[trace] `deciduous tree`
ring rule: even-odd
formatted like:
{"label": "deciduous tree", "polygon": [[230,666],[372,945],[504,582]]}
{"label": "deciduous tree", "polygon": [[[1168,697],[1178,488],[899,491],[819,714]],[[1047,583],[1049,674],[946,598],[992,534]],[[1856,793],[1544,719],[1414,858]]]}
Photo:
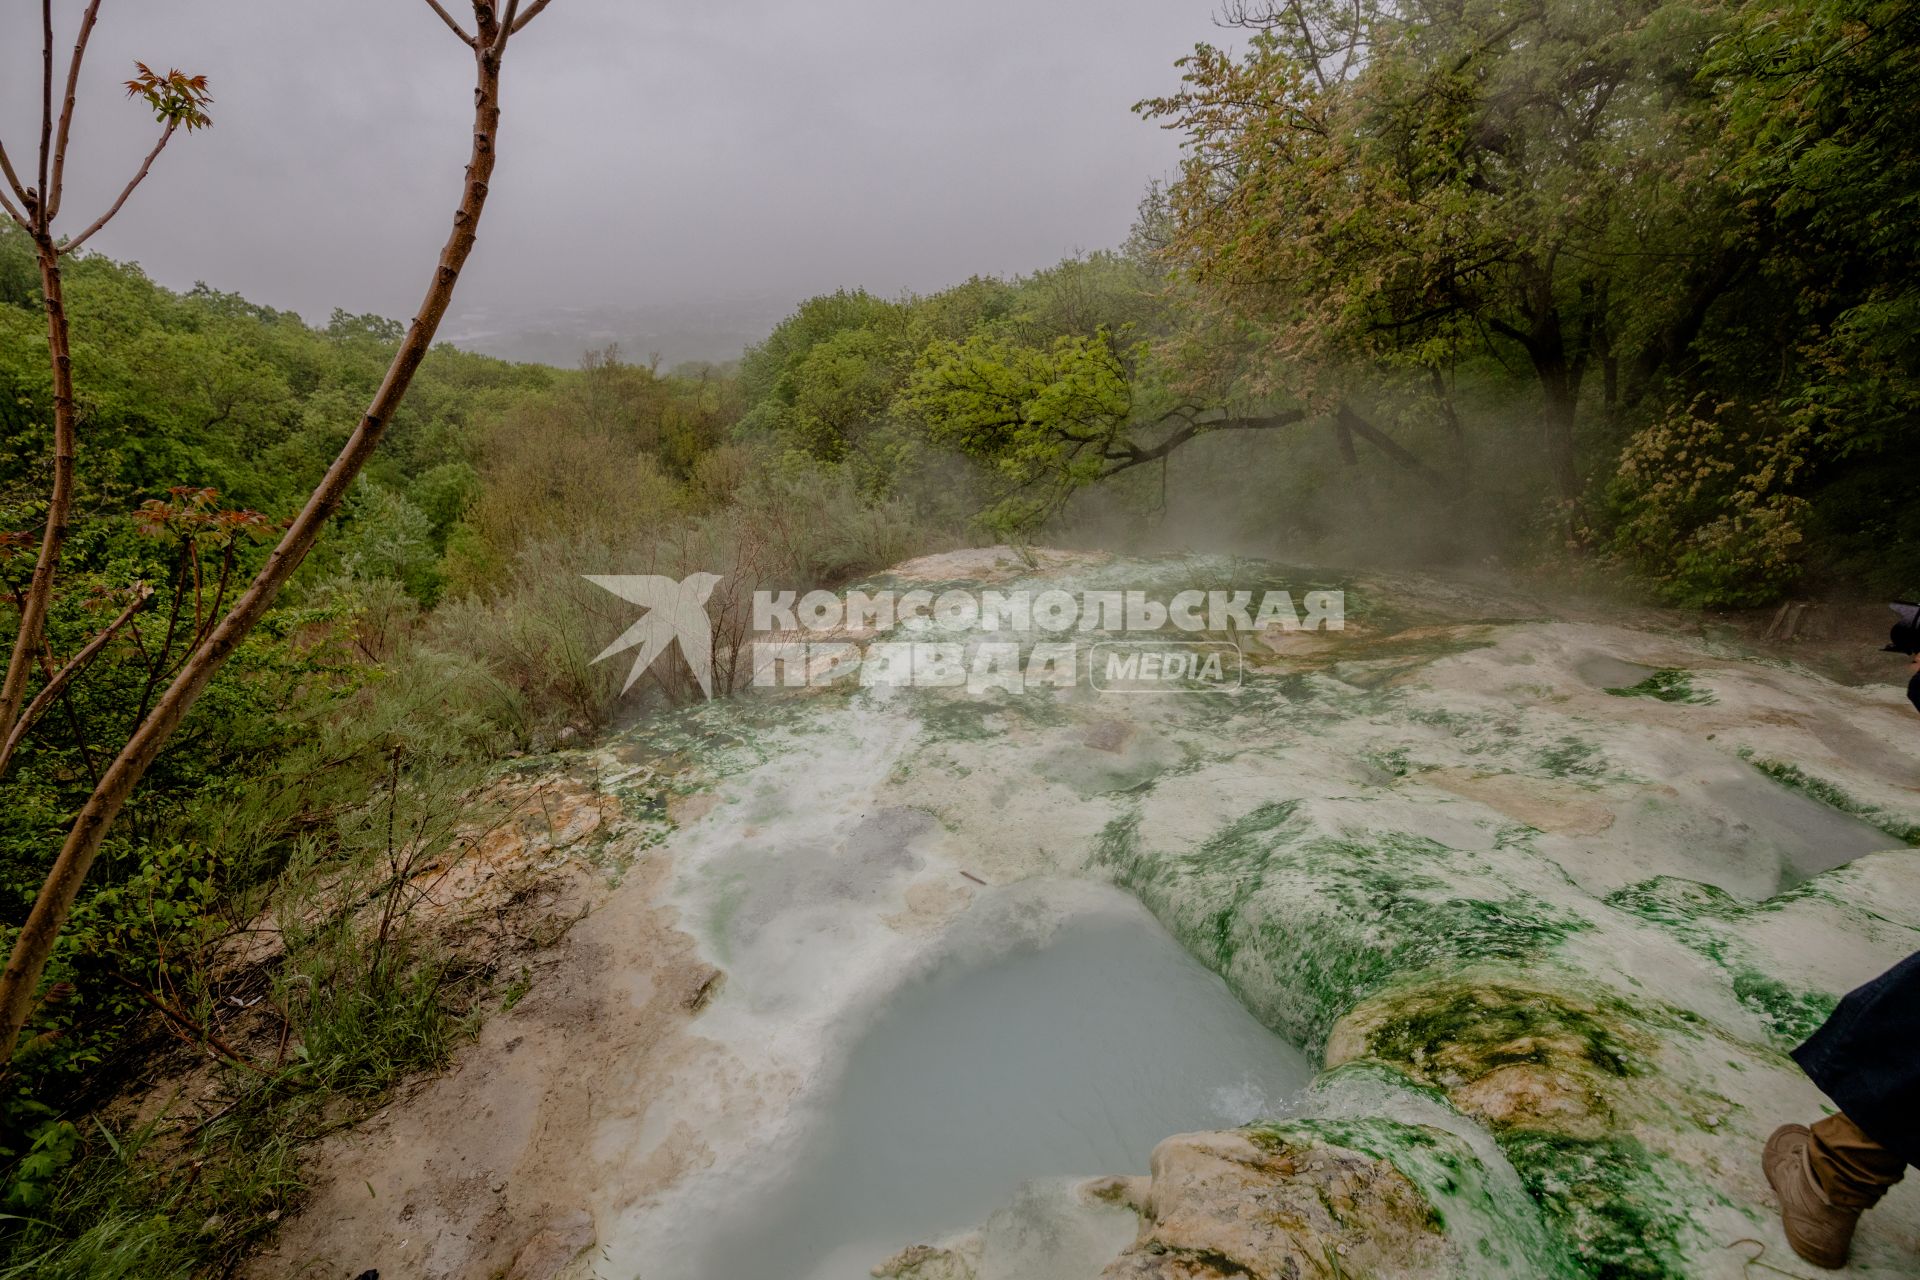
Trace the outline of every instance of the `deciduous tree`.
{"label": "deciduous tree", "polygon": [[[511,41],[552,0],[472,0],[471,31],[437,0],[425,3],[472,54],[474,71],[472,139],[462,196],[421,304],[361,420],[246,588],[200,639],[117,752],[77,815],[0,973],[0,1061],[10,1060],[52,948],[107,832],[165,743],[216,674],[263,617],[313,546],[379,443],[430,347],[475,241],[496,160],[502,66]],[[162,125],[161,137],[112,207],[75,237],[57,242],[54,234],[81,65],[101,0],[88,3],[70,61],[63,104],[56,112],[53,98],[55,42],[51,0],[43,0],[44,94],[36,184],[25,184],[0,148],[0,174],[11,194],[0,192],[5,213],[27,228],[38,248],[54,375],[55,431],[53,475],[39,560],[22,602],[13,655],[0,688],[0,724],[16,725],[37,658],[70,508],[76,439],[71,364],[58,264],[117,214],[175,131],[206,125],[206,81],[174,71],[161,75],[142,65],[127,90],[147,103]]]}
{"label": "deciduous tree", "polygon": [[1688,347],[1709,309],[1752,260],[1729,212],[1736,195],[1714,179],[1708,90],[1694,75],[1715,28],[1706,9],[1674,0],[1572,0],[1376,1],[1336,5],[1288,0],[1233,10],[1255,33],[1244,56],[1204,45],[1187,60],[1184,89],[1141,108],[1186,136],[1187,160],[1172,193],[1167,252],[1198,286],[1203,301],[1232,321],[1256,325],[1298,394],[1331,397],[1395,371],[1443,372],[1471,359],[1518,363],[1533,375],[1546,466],[1564,502],[1583,492],[1574,429],[1584,387],[1598,370],[1609,408],[1638,395]]}

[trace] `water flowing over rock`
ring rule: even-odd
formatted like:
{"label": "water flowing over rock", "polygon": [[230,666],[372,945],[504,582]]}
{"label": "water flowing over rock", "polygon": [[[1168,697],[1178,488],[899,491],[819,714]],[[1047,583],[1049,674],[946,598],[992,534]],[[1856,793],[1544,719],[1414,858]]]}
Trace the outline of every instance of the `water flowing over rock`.
{"label": "water flowing over rock", "polygon": [[[1323,1069],[1305,1095],[1219,1106],[1221,1119],[1108,1167],[1008,1172],[1000,1213],[969,1206],[918,1239],[852,1240],[829,1260],[795,1258],[779,1279],[867,1274],[924,1280],[1090,1280],[1100,1277],[1740,1278],[1791,1262],[1757,1158],[1773,1125],[1822,1115],[1822,1098],[1784,1055],[1851,988],[1920,946],[1920,727],[1896,686],[1844,687],[1807,671],[1650,627],[1557,619],[1538,603],[1452,582],[1305,571],[1217,556],[1138,561],[996,549],[905,565],[877,585],[1085,590],[1344,589],[1347,630],[1240,636],[1248,657],[1239,687],[1163,695],[1099,694],[1085,686],[972,696],[964,689],[863,689],[856,680],[717,702],[642,723],[609,745],[564,757],[618,805],[591,805],[604,880],[572,956],[586,968],[533,988],[425,1098],[444,1117],[486,1096],[487,1060],[518,1033],[567,1026],[558,1006],[632,990],[614,1021],[545,1058],[541,1096],[483,1158],[516,1170],[496,1212],[528,1240],[559,1204],[585,1207],[595,1230],[578,1275],[718,1280],[701,1261],[782,1202],[847,1104],[837,1090],[864,1041],[929,976],[1042,947],[1088,913],[1121,919],[1085,881],[1126,889],[1257,1018]],[[1920,1187],[1908,1182],[1862,1224],[1852,1275],[1909,1276],[1920,1244]],[[453,1236],[475,1221],[416,1196],[406,1224],[359,1196],[360,1258],[441,1231],[433,1276],[463,1274]],[[850,1174],[908,1183],[941,1154],[911,1148]],[[333,1186],[358,1188],[373,1156],[344,1144],[329,1158]]]}
{"label": "water flowing over rock", "polygon": [[[1138,1209],[1146,1223],[1141,1239],[1101,1274],[1114,1280],[1199,1280],[1235,1276],[1275,1277],[1339,1274],[1338,1268],[1384,1277],[1424,1278],[1444,1275],[1445,1241],[1436,1213],[1423,1195],[1392,1162],[1321,1140],[1314,1134],[1262,1129],[1243,1132],[1190,1135],[1168,1139],[1154,1152],[1150,1190]],[[1398,1134],[1401,1143],[1431,1139],[1427,1133]]]}

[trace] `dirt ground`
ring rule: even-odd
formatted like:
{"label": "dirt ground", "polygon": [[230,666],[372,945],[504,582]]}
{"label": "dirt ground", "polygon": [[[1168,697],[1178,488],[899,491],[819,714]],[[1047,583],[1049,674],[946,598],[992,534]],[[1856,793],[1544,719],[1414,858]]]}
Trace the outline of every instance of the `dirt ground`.
{"label": "dirt ground", "polygon": [[[685,1065],[698,1046],[685,1030],[717,975],[693,955],[691,939],[674,928],[673,913],[654,904],[667,870],[664,854],[642,858],[615,890],[575,889],[597,896],[585,918],[539,960],[526,994],[509,1011],[492,1016],[446,1074],[413,1084],[369,1122],[322,1142],[309,1169],[313,1197],[244,1273],[257,1279],[358,1277],[374,1271],[390,1280],[498,1276],[534,1280],[559,1276],[594,1244],[590,1207],[598,1179],[589,1136],[613,1109],[632,1108],[658,1091],[650,1083]],[[662,1184],[702,1153],[669,1134],[655,1159]]]}

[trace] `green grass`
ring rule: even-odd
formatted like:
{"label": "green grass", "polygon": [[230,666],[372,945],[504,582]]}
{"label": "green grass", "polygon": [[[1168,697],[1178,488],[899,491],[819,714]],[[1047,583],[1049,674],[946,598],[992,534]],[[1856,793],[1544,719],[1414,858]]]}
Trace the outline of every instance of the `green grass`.
{"label": "green grass", "polygon": [[489,990],[488,975],[398,943],[377,955],[365,937],[342,929],[301,941],[274,978],[274,999],[293,1025],[289,1051],[278,1068],[268,1056],[259,1073],[227,1066],[220,1083],[228,1102],[185,1140],[152,1127],[117,1134],[96,1118],[82,1120],[78,1156],[50,1186],[46,1203],[8,1219],[0,1252],[0,1280],[158,1280],[227,1274],[299,1204],[305,1189],[300,1170],[302,1148],[323,1135],[361,1120],[384,1103],[400,1080],[441,1066],[477,1023],[473,1010]]}

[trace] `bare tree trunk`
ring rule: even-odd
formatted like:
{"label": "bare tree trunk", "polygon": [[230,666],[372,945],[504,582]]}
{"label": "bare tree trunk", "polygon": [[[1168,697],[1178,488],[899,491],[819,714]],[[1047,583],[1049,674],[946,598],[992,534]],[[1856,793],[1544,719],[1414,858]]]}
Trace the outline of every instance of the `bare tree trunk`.
{"label": "bare tree trunk", "polygon": [[1361,416],[1349,404],[1342,402],[1336,413],[1336,424],[1350,438],[1355,436],[1371,444],[1396,463],[1418,477],[1430,487],[1443,496],[1458,496],[1458,486],[1452,485],[1423,461]]}
{"label": "bare tree trunk", "polygon": [[40,648],[60,555],[68,530],[73,494],[76,444],[75,411],[68,327],[58,251],[44,228],[35,237],[46,314],[53,385],[54,446],[53,475],[42,542],[29,586],[21,603],[18,631],[0,690],[0,734],[10,730],[19,719],[36,651]]}
{"label": "bare tree trunk", "polygon": [[1543,394],[1542,445],[1555,489],[1570,511],[1578,505],[1581,494],[1577,464],[1575,431],[1578,399],[1591,339],[1590,331],[1576,342],[1577,350],[1569,356],[1560,311],[1556,304],[1549,270],[1535,267],[1527,288],[1532,300],[1524,329],[1497,317],[1488,317],[1489,328],[1517,342],[1527,352]]}
{"label": "bare tree trunk", "polygon": [[546,5],[539,0],[517,19],[518,0],[510,0],[503,18],[484,0],[475,0],[476,31],[470,41],[476,60],[475,109],[472,144],[464,194],[422,305],[361,421],[247,590],[195,650],[145,720],[135,730],[80,811],[0,973],[0,1062],[10,1060],[55,942],[107,832],[147,769],[204,689],[270,607],[278,593],[303,560],[383,436],[432,342],[473,245],[495,162],[495,141],[499,120],[500,61],[509,36]]}
{"label": "bare tree trunk", "polygon": [[1438,367],[1429,367],[1430,383],[1445,428],[1454,450],[1454,477],[1463,498],[1471,482],[1473,473],[1472,443],[1468,437],[1454,401],[1451,387]]}
{"label": "bare tree trunk", "polygon": [[1575,436],[1578,397],[1584,368],[1584,353],[1569,354],[1558,308],[1553,303],[1549,285],[1543,280],[1538,289],[1540,296],[1532,321],[1527,348],[1543,393],[1542,431],[1544,450],[1557,495],[1568,504],[1577,503],[1580,495]]}
{"label": "bare tree trunk", "polygon": [[[29,234],[35,246],[47,319],[54,416],[54,465],[42,542],[27,591],[19,599],[20,616],[12,653],[0,683],[0,736],[19,732],[27,684],[44,642],[45,624],[72,508],[77,436],[69,335],[60,258],[73,247],[57,245],[52,227],[63,197],[65,165],[81,68],[102,0],[90,0],[81,17],[68,72],[63,106],[56,120],[53,110],[54,62],[53,21],[51,0],[43,0],[43,94],[37,189],[24,188],[4,147],[0,145],[0,208]],[[174,130],[170,123],[148,159],[149,166]],[[111,212],[94,225],[96,230],[113,216]],[[7,199],[9,189],[19,204]],[[126,188],[129,195],[140,178]]]}
{"label": "bare tree trunk", "polygon": [[1543,366],[1538,369],[1545,397],[1542,423],[1546,455],[1558,496],[1568,503],[1576,503],[1581,495],[1577,464],[1575,432],[1578,388],[1564,367]]}

